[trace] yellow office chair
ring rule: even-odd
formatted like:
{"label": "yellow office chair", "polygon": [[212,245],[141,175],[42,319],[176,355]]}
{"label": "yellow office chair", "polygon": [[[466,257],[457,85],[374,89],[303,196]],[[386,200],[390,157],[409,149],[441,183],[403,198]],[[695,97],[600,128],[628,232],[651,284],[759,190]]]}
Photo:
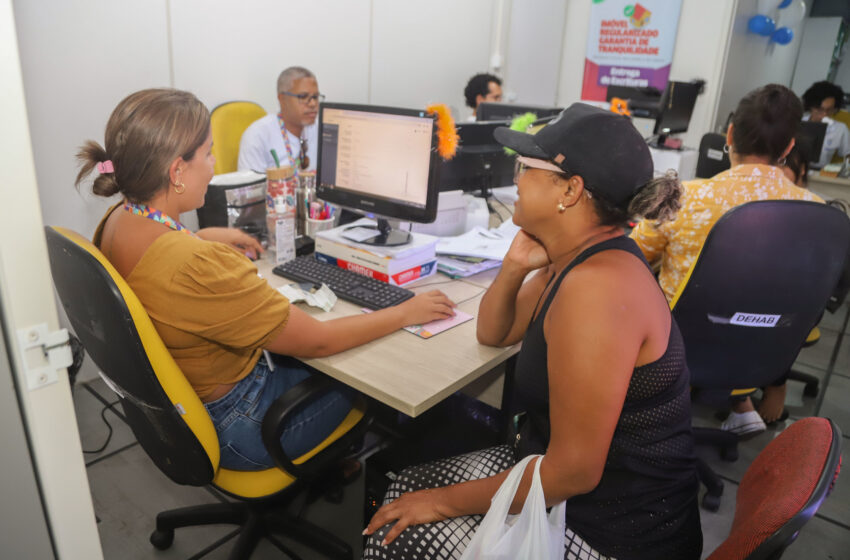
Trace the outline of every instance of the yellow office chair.
{"label": "yellow office chair", "polygon": [[266,111],[256,103],[245,101],[234,101],[222,104],[214,108],[211,114],[211,130],[213,142],[212,152],[216,160],[214,170],[215,174],[232,172],[237,170],[239,147],[242,134],[249,125],[260,118],[266,115]]}
{"label": "yellow office chair", "polygon": [[[220,447],[214,427],[203,405],[160,339],[147,313],[129,286],[94,245],[68,229],[45,227],[53,280],[72,326],[87,351],[118,394],[127,421],[145,452],[168,477],[178,484],[201,486],[209,484],[240,501],[187,507],[160,513],[150,540],[157,549],[166,549],[172,544],[175,528],[196,525],[226,523],[241,525],[241,532],[229,559],[248,558],[261,538],[275,532],[303,542],[332,558],[351,558],[352,550],[345,542],[319,527],[289,515],[274,506],[290,497],[303,482],[315,480],[340,460],[352,443],[364,433],[369,421],[363,401],[358,403],[330,436],[305,455],[291,460],[279,444],[285,418],[299,405],[330,389],[332,382],[318,374],[292,388],[272,405],[262,423],[263,440],[278,467],[259,471],[236,471],[219,467]],[[276,539],[269,540],[292,558],[299,558]]]}

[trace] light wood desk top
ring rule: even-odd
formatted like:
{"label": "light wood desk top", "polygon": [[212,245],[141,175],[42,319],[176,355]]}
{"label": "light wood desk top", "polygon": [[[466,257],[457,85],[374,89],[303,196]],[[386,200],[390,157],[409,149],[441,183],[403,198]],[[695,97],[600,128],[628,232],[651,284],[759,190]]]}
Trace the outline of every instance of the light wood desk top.
{"label": "light wood desk top", "polygon": [[[411,333],[401,330],[362,346],[326,358],[305,360],[307,364],[375,399],[410,416],[417,416],[517,353],[520,345],[504,348],[487,347],[478,343],[475,335],[476,323],[474,319],[428,339],[423,339]],[[489,276],[489,280],[475,278],[452,280],[440,273],[406,287],[416,292],[439,289],[458,304],[458,309],[475,316],[485,290],[495,275]],[[301,309],[322,320],[363,313],[360,307],[340,299],[329,313],[297,303]],[[257,263],[261,274],[275,288],[292,281],[272,274],[272,265],[264,258]]]}
{"label": "light wood desk top", "polygon": [[814,172],[809,174],[808,179],[808,188],[827,199],[841,199],[850,200],[850,179],[844,178],[822,176],[820,173]]}

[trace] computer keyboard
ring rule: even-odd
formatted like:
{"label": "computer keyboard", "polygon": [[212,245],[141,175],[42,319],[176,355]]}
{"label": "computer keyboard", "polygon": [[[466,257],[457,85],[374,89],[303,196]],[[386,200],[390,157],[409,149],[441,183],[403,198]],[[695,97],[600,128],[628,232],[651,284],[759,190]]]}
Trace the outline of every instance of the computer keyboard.
{"label": "computer keyboard", "polygon": [[301,282],[309,282],[315,284],[324,283],[340,298],[371,309],[380,309],[393,306],[413,297],[414,293],[409,290],[385,283],[375,279],[316,260],[313,255],[304,255],[277,266],[272,271],[277,275]]}

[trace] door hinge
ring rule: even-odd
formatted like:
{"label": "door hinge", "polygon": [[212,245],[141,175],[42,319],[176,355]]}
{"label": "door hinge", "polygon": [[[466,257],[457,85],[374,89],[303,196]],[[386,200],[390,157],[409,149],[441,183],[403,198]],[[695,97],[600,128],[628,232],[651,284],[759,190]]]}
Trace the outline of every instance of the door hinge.
{"label": "door hinge", "polygon": [[17,330],[19,349],[20,349],[26,376],[28,389],[33,390],[47,385],[56,382],[58,378],[58,370],[68,368],[73,362],[72,350],[69,340],[69,332],[64,328],[50,332],[46,323],[36,325]]}

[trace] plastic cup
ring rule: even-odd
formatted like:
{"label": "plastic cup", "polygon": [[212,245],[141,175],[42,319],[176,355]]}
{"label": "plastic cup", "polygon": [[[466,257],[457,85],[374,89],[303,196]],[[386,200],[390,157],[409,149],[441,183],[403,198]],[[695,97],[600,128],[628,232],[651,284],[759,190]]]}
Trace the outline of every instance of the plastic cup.
{"label": "plastic cup", "polygon": [[335,224],[335,218],[333,217],[326,219],[315,219],[307,217],[305,219],[305,235],[315,238],[317,232],[328,230],[333,228]]}

